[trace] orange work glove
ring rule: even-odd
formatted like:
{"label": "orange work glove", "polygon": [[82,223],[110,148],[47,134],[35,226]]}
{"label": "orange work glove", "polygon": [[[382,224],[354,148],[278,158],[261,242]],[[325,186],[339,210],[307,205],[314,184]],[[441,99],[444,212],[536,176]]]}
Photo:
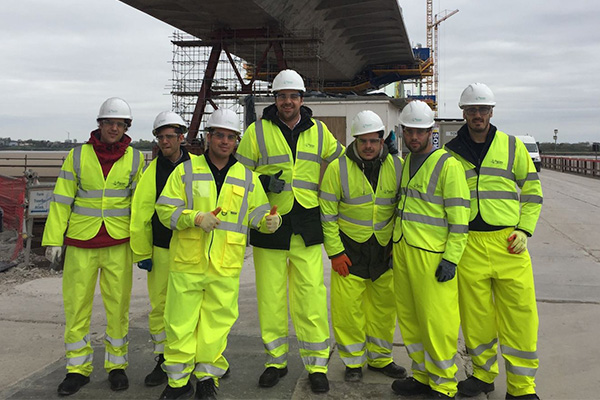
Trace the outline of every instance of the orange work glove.
{"label": "orange work glove", "polygon": [[506,240],[509,242],[508,249],[509,253],[514,254],[519,254],[526,250],[527,246],[527,237],[526,233],[520,230],[515,229],[509,236]]}
{"label": "orange work glove", "polygon": [[268,230],[272,233],[276,231],[279,227],[281,223],[281,218],[279,214],[277,212],[277,205],[273,206],[269,213],[266,217],[266,226]]}
{"label": "orange work glove", "polygon": [[221,211],[221,207],[217,207],[217,208],[209,213],[198,212],[196,216],[194,221],[196,226],[201,227],[204,231],[208,233],[215,229],[220,222],[220,221],[216,216]]}
{"label": "orange work glove", "polygon": [[349,275],[349,271],[348,267],[352,265],[352,263],[346,254],[343,253],[331,259],[332,266],[333,270],[337,272],[341,276],[345,277]]}

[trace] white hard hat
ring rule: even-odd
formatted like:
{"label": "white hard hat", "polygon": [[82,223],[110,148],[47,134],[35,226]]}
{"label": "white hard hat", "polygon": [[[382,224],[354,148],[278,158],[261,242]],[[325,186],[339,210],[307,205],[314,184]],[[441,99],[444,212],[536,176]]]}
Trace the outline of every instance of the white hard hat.
{"label": "white hard hat", "polygon": [[120,118],[125,119],[132,120],[132,115],[131,110],[127,102],[120,98],[116,97],[112,97],[104,101],[101,106],[98,115],[97,119],[112,118]]}
{"label": "white hard hat", "polygon": [[290,69],[286,69],[279,72],[273,81],[272,90],[274,92],[287,89],[292,90],[297,90],[302,92],[306,92],[304,81],[300,75],[295,71]]}
{"label": "white hard hat", "polygon": [[427,103],[419,100],[415,100],[408,103],[403,109],[400,115],[400,124],[405,127],[414,128],[431,128],[434,124],[434,113]]}
{"label": "white hard hat", "polygon": [[358,113],[354,118],[352,122],[351,129],[351,135],[354,137],[359,136],[365,134],[376,132],[385,131],[385,127],[382,120],[375,112],[369,110],[365,110]]}
{"label": "white hard hat", "polygon": [[177,113],[170,111],[163,111],[157,115],[154,121],[152,134],[155,134],[158,129],[165,126],[177,126],[181,128],[183,133],[187,132],[187,127],[185,122]]}
{"label": "white hard hat", "polygon": [[458,104],[461,109],[468,106],[477,105],[487,105],[492,107],[496,105],[495,98],[494,94],[488,86],[482,83],[472,83],[464,89],[462,93]]}
{"label": "white hard hat", "polygon": [[229,109],[221,108],[214,111],[210,116],[205,127],[210,128],[222,128],[231,130],[241,134],[240,121],[236,113]]}

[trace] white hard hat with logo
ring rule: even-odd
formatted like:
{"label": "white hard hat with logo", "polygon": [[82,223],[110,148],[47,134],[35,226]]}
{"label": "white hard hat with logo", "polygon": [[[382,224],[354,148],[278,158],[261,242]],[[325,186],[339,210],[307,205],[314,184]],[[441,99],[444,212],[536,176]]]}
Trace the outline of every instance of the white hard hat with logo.
{"label": "white hard hat with logo", "polygon": [[98,120],[102,119],[111,118],[120,118],[125,119],[132,120],[132,115],[131,110],[127,102],[121,98],[115,97],[111,97],[103,102],[100,108],[97,118]]}
{"label": "white hard hat with logo", "polygon": [[205,127],[210,128],[219,128],[228,129],[236,132],[241,135],[240,121],[237,114],[233,111],[229,109],[221,108],[214,111],[210,116]]}
{"label": "white hard hat with logo", "polygon": [[304,81],[300,75],[295,71],[290,69],[286,69],[279,72],[273,81],[272,90],[274,92],[287,89],[292,90],[297,90],[302,92],[306,92]]}
{"label": "white hard hat with logo", "polygon": [[458,106],[462,109],[469,106],[480,105],[495,106],[496,104],[495,97],[493,93],[490,88],[486,85],[482,83],[472,83],[464,89],[460,97]]}
{"label": "white hard hat with logo", "polygon": [[434,124],[434,113],[427,103],[419,100],[415,100],[408,103],[403,109],[399,118],[401,126],[412,128],[431,128]]}
{"label": "white hard hat with logo", "polygon": [[381,118],[374,112],[370,110],[365,110],[358,113],[354,118],[352,122],[351,129],[351,135],[355,137],[366,134],[371,133],[383,131],[385,132],[385,127]]}
{"label": "white hard hat with logo", "polygon": [[159,128],[166,126],[176,126],[181,128],[183,133],[187,132],[187,126],[184,120],[176,113],[172,111],[163,111],[157,115],[154,121],[152,134],[155,134]]}

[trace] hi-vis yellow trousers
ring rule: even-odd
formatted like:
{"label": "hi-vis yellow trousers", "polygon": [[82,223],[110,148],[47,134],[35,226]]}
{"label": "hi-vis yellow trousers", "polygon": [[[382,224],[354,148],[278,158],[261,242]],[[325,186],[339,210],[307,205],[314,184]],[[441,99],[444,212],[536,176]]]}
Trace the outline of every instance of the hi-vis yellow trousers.
{"label": "hi-vis yellow trousers", "polygon": [[169,272],[169,249],[153,246],[153,252],[152,261],[153,265],[152,270],[147,275],[147,285],[151,308],[148,319],[151,338],[154,345],[154,353],[159,354],[164,353],[164,346],[166,338],[164,319],[164,313]]}

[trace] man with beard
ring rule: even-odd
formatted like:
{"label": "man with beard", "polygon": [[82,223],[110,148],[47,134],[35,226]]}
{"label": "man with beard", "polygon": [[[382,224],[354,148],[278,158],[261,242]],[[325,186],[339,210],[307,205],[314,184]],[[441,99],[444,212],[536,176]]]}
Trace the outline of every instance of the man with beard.
{"label": "man with beard", "polygon": [[153,130],[159,150],[156,158],[149,164],[141,178],[132,203],[131,234],[131,246],[133,253],[133,261],[138,263],[138,267],[148,271],[147,278],[147,284],[151,307],[148,320],[151,339],[154,345],[154,350],[156,365],[152,372],[146,376],[144,382],[146,386],[156,386],[164,384],[167,380],[167,376],[161,367],[164,360],[164,346],[166,338],[164,322],[164,310],[169,268],[169,245],[173,231],[161,224],[155,211],[155,203],[163,189],[167,179],[176,166],[190,158],[186,148],[181,146],[187,127],[182,118],[177,114],[171,111],[163,111],[157,115],[154,122]]}
{"label": "man with beard", "polygon": [[121,98],[114,97],[106,100],[101,106],[97,117],[98,129],[92,132],[87,143],[70,151],[64,162],[57,180],[42,241],[42,246],[47,246],[46,256],[52,263],[61,257],[63,243],[66,245],[63,278],[63,296],[66,322],[64,335],[67,363],[67,375],[58,388],[59,395],[72,395],[91,380],[93,350],[90,341],[90,326],[93,298],[97,280],[100,274],[100,289],[106,312],[105,356],[104,367],[107,371],[111,389],[115,391],[127,389],[129,384],[125,371],[128,365],[128,344],[129,310],[132,282],[132,254],[129,242],[130,232],[131,199],[143,170],[143,157],[141,152],[130,147],[131,138],[125,133],[131,125],[132,117],[129,105]]}
{"label": "man with beard", "polygon": [[406,159],[402,174],[398,211],[393,234],[393,258],[395,295],[399,326],[409,356],[412,360],[412,377],[394,381],[392,385],[394,392],[403,396],[426,394],[436,398],[454,398],[457,391],[456,373],[458,368],[455,362],[459,329],[458,289],[455,277],[456,268],[466,245],[468,231],[469,193],[463,170],[459,162],[443,149],[434,149],[431,141],[435,115],[427,104],[419,100],[408,103],[403,109],[400,118],[405,146],[411,151]]}
{"label": "man with beard", "polygon": [[366,362],[369,369],[393,378],[406,378],[406,369],[393,363],[392,353],[394,332],[396,325],[396,311],[393,299],[393,272],[391,266],[392,232],[395,212],[398,201],[397,195],[402,171],[402,159],[389,154],[383,138],[385,127],[380,117],[371,110],[358,112],[352,123],[350,132],[355,139],[348,147],[345,155],[332,162],[328,167],[324,175],[319,196],[325,248],[332,263],[331,284],[331,314],[334,333],[340,356],[345,366],[345,382],[359,382],[362,378],[362,368]]}
{"label": "man with beard", "polygon": [[527,249],[527,238],[533,235],[540,213],[543,199],[540,181],[534,165],[524,145],[521,141],[498,130],[490,122],[496,102],[493,93],[484,83],[473,83],[464,90],[460,97],[459,106],[467,123],[461,127],[456,138],[445,146],[463,165],[471,194],[471,207],[468,243],[458,268],[461,321],[467,349],[473,363],[473,375],[458,384],[458,391],[467,397],[494,391],[494,381],[499,372],[497,357],[497,344],[500,340],[507,376],[507,399],[538,399],[535,388],[535,375],[539,365],[537,350],[538,318],[531,259]]}
{"label": "man with beard", "polygon": [[330,386],[326,376],[329,354],[329,332],[326,291],[323,276],[322,249],[323,237],[318,200],[318,185],[322,161],[331,162],[343,153],[343,148],[323,123],[312,118],[312,111],[303,105],[304,81],[298,73],[292,70],[283,70],[274,79],[272,87],[276,102],[264,110],[262,118],[248,127],[236,153],[237,159],[249,169],[258,173],[272,205],[277,204],[283,217],[282,227],[273,235],[264,235],[259,232],[251,231],[250,242],[253,246],[259,318],[263,343],[268,357],[265,370],[259,380],[260,387],[272,387],[287,373],[288,337],[288,286],[290,311],[298,339],[302,360],[307,371],[313,392],[327,392]]}

